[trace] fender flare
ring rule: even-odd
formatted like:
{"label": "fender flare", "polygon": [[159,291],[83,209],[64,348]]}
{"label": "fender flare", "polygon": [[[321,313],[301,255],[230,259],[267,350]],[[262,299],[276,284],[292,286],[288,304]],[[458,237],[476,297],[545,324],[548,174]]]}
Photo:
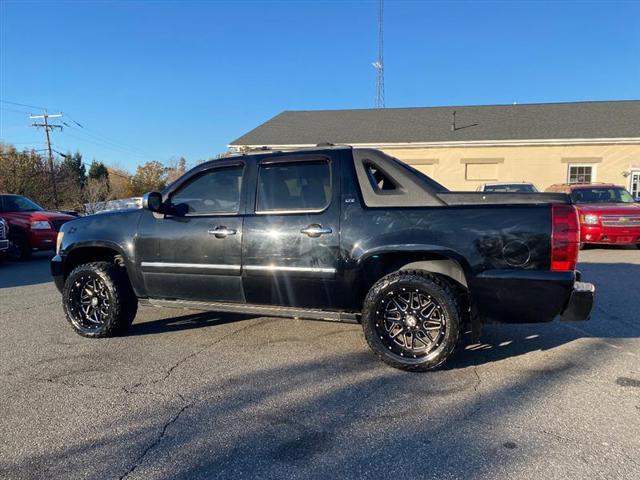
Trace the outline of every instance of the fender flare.
{"label": "fender flare", "polygon": [[439,258],[424,260],[410,261],[400,267],[399,270],[410,270],[412,269],[423,270],[444,275],[454,280],[467,288],[468,288],[467,276],[469,276],[470,268],[465,260],[461,255],[454,251],[449,249],[444,249],[440,246],[427,244],[407,244],[403,245],[389,245],[382,247],[376,247],[363,252],[357,260],[358,266],[361,267],[374,256],[380,255],[405,253],[410,254],[422,254],[433,255]]}

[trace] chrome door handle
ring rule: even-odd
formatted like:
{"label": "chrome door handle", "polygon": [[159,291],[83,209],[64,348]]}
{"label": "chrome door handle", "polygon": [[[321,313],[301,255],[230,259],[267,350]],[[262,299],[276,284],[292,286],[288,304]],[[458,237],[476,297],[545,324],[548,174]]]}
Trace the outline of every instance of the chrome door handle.
{"label": "chrome door handle", "polygon": [[332,234],[332,228],[324,228],[318,224],[312,224],[300,230],[300,233],[305,234],[312,238],[317,238],[324,234]]}
{"label": "chrome door handle", "polygon": [[230,235],[235,235],[237,232],[237,230],[228,228],[225,226],[218,226],[213,229],[208,230],[209,235],[213,235],[217,238],[224,238]]}

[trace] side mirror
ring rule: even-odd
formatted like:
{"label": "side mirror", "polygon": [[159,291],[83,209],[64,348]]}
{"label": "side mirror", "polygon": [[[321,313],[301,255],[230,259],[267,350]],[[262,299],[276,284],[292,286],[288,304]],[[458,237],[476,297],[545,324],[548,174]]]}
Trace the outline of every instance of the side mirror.
{"label": "side mirror", "polygon": [[142,203],[142,207],[153,212],[161,213],[163,205],[162,196],[159,192],[148,192],[143,195]]}

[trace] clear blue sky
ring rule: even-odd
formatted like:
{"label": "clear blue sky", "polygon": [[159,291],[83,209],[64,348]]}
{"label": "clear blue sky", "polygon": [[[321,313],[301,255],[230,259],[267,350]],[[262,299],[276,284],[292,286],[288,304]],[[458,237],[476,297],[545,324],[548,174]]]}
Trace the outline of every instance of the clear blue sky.
{"label": "clear blue sky", "polygon": [[[1,0],[1,99],[62,111],[84,126],[53,133],[57,150],[80,150],[88,161],[93,158],[134,170],[136,165],[151,159],[165,160],[182,154],[191,162],[223,152],[229,142],[283,110],[310,109],[371,108],[375,100],[375,72],[371,65],[377,50],[377,2],[309,1],[252,2],[160,1],[56,1],[42,2]],[[640,98],[640,2],[407,2],[387,0],[385,10],[385,34],[386,100],[389,107],[544,102]],[[1,103],[0,140],[42,149],[44,134],[30,127],[26,112],[33,109]]]}

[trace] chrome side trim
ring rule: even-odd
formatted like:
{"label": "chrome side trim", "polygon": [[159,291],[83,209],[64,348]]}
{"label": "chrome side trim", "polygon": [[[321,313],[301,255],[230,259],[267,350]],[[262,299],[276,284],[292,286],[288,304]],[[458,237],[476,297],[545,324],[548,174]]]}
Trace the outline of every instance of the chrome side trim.
{"label": "chrome side trim", "polygon": [[253,265],[248,265],[243,268],[248,271],[269,271],[298,272],[321,273],[336,273],[336,268],[312,267],[295,267],[283,266],[269,265],[265,266]]}
{"label": "chrome side trim", "polygon": [[209,264],[187,263],[158,262],[141,262],[141,267],[164,268],[192,268],[215,269],[234,270],[239,271],[242,267],[239,265]]}
{"label": "chrome side trim", "polygon": [[256,210],[254,214],[261,215],[269,215],[294,214],[317,213],[322,213],[330,206],[328,205],[323,208],[319,209],[301,209],[279,210]]}

